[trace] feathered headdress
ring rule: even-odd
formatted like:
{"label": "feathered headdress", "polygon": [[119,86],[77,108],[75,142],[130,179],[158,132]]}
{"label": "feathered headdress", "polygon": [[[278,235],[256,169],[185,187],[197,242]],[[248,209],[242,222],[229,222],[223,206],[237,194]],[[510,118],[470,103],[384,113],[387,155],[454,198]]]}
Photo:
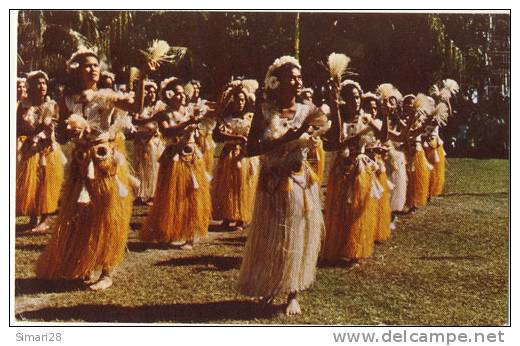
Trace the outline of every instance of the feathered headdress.
{"label": "feathered headdress", "polygon": [[274,71],[275,71],[284,65],[289,63],[294,65],[301,70],[301,65],[297,59],[291,56],[283,56],[276,59],[269,67],[265,77],[264,84],[264,88],[273,90],[278,88],[279,84],[278,78],[273,75]]}
{"label": "feathered headdress", "polygon": [[73,53],[69,59],[66,63],[67,71],[71,71],[77,69],[79,66],[79,62],[78,60],[83,57],[89,56],[93,56],[97,59],[99,60],[97,49],[96,47],[88,48],[84,46],[79,46],[77,51]]}
{"label": "feathered headdress", "polygon": [[36,70],[28,73],[27,74],[27,82],[30,83],[33,79],[38,78],[44,78],[47,82],[49,79],[49,78],[47,74],[44,71],[40,70]]}
{"label": "feathered headdress", "polygon": [[352,85],[359,90],[360,94],[363,94],[363,90],[358,82],[348,79],[347,79],[342,82],[341,83],[341,87],[343,88],[349,85]]}
{"label": "feathered headdress", "polygon": [[379,99],[379,97],[375,94],[371,92],[367,92],[362,95],[362,99],[365,101],[371,101],[373,100],[377,102]]}
{"label": "feathered headdress", "polygon": [[158,87],[156,83],[154,81],[150,80],[148,80],[148,79],[144,81],[144,85],[145,89],[147,87],[155,87],[153,88],[158,89]]}
{"label": "feathered headdress", "polygon": [[181,82],[179,78],[172,76],[161,81],[160,86],[160,96],[163,101],[165,101],[172,98],[173,96],[173,91],[171,90],[167,90],[168,85],[171,83],[176,82],[176,81],[180,83]]}
{"label": "feathered headdress", "polygon": [[434,110],[432,114],[432,117],[439,126],[446,126],[447,122],[448,122],[449,112],[448,106],[444,103],[440,103],[436,105]]}
{"label": "feathered headdress", "polygon": [[16,81],[18,85],[20,83],[25,83],[27,79],[23,77],[17,77]]}
{"label": "feathered headdress", "polygon": [[221,95],[219,99],[219,105],[221,109],[225,109],[228,105],[231,100],[231,97],[236,94],[241,92],[245,94],[246,98],[251,102],[255,102],[256,97],[255,93],[259,86],[258,80],[250,79],[246,79],[244,80],[234,80],[229,83],[224,91]]}
{"label": "feathered headdress", "polygon": [[433,113],[435,106],[435,101],[430,97],[422,93],[419,93],[415,98],[414,103],[414,107],[416,111],[416,115],[420,120],[424,120],[429,117]]}
{"label": "feathered headdress", "polygon": [[440,101],[449,102],[452,96],[453,96],[459,92],[460,88],[458,84],[455,80],[451,79],[445,79],[442,84],[442,89],[435,83],[430,89],[428,93],[436,99]]}
{"label": "feathered headdress", "polygon": [[396,88],[390,83],[383,83],[378,86],[376,90],[376,94],[380,100],[388,99],[392,97],[396,97],[397,98],[396,92]]}

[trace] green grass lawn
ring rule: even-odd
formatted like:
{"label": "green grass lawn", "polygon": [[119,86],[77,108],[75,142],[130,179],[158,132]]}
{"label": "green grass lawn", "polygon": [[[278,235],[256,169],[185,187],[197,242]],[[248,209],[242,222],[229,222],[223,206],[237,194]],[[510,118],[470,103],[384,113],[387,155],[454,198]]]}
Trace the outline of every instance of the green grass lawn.
{"label": "green grass lawn", "polygon": [[103,292],[92,292],[73,282],[64,282],[51,285],[34,279],[34,264],[50,236],[26,234],[22,231],[26,218],[17,218],[15,287],[16,319],[22,321],[190,323],[318,324],[405,325],[503,325],[508,323],[508,198],[509,176],[508,160],[449,159],[447,165],[447,183],[445,196],[431,201],[429,205],[414,214],[400,217],[397,229],[390,240],[376,247],[375,255],[357,268],[319,267],[314,286],[300,295],[303,315],[292,317],[283,316],[284,297],[276,298],[274,308],[262,308],[252,300],[237,294],[233,288],[237,278],[247,230],[241,233],[210,232],[210,238],[199,244],[190,252],[175,249],[147,248],[137,240],[137,231],[148,210],[143,207],[135,207],[126,260],[114,273],[114,286]]}

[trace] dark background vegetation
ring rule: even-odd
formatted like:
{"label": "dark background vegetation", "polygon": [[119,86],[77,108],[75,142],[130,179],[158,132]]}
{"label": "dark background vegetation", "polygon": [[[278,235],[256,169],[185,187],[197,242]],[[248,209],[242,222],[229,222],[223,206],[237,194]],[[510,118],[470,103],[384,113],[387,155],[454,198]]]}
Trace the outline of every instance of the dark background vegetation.
{"label": "dark background vegetation", "polygon": [[302,64],[305,85],[315,88],[319,103],[321,86],[327,77],[325,70],[320,64],[332,52],[346,53],[352,59],[350,67],[366,91],[373,90],[381,82],[392,82],[404,93],[426,92],[432,84],[446,78],[454,78],[461,86],[461,93],[453,103],[457,113],[448,126],[442,130],[449,156],[494,157],[507,158],[509,154],[510,82],[510,16],[506,14],[459,14],[290,12],[201,12],[141,11],[20,11],[18,33],[18,70],[20,75],[35,69],[44,69],[59,82],[65,79],[64,64],[79,44],[98,47],[107,68],[116,73],[117,83],[124,84],[127,80],[129,67],[137,65],[137,51],[147,47],[153,39],[164,39],[174,46],[187,47],[187,54],[176,64],[162,67],[153,77],[158,81],[172,74],[185,79],[196,78],[203,82],[205,97],[212,98],[220,87],[232,77],[255,78],[262,82],[267,68],[276,57],[289,54],[297,56]]}

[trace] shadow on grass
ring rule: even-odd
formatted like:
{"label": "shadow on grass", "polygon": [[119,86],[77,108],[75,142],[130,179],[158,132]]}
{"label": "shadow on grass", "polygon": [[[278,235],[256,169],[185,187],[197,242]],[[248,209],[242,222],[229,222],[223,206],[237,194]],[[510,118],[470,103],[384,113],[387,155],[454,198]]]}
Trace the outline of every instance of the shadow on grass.
{"label": "shadow on grass", "polygon": [[219,240],[218,243],[219,244],[225,244],[229,245],[233,244],[238,245],[244,245],[247,239],[247,237],[245,236],[239,236],[241,237],[229,238],[224,238]]}
{"label": "shadow on grass", "polygon": [[481,256],[474,256],[470,255],[468,256],[428,256],[414,257],[413,259],[425,260],[432,261],[442,261],[446,260],[448,261],[465,260],[469,260],[473,261],[477,260],[481,260],[484,258]]}
{"label": "shadow on grass", "polygon": [[180,266],[199,265],[203,265],[208,266],[210,270],[224,271],[234,269],[239,269],[241,261],[241,257],[215,256],[210,255],[208,256],[200,256],[188,257],[174,258],[166,261],[158,262],[154,265],[161,266]]}
{"label": "shadow on grass", "polygon": [[138,242],[128,242],[127,245],[128,250],[132,252],[143,252],[149,250],[168,250],[177,249],[180,247],[171,244],[157,243],[149,243],[137,241]]}
{"label": "shadow on grass", "polygon": [[85,290],[85,284],[79,280],[45,280],[34,278],[26,278],[24,279],[16,279],[15,284],[15,296],[19,296],[23,295],[43,293],[60,293],[73,291],[78,290]]}
{"label": "shadow on grass", "polygon": [[15,248],[16,250],[25,251],[38,251],[40,252],[44,250],[46,246],[45,244],[26,244],[22,245],[16,245]]}
{"label": "shadow on grass", "polygon": [[200,323],[222,320],[251,320],[259,318],[270,318],[282,311],[282,306],[264,307],[257,302],[232,300],[228,301],[189,304],[147,305],[132,307],[127,307],[115,305],[80,305],[69,307],[54,307],[20,313],[16,315],[16,320],[68,321],[72,320],[90,322],[148,323],[157,322]]}

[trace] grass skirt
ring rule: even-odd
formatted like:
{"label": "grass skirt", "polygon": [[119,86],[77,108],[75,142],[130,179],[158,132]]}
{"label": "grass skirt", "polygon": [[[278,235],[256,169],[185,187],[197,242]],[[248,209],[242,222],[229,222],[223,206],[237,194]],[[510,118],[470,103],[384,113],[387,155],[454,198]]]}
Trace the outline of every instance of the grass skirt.
{"label": "grass skirt", "polygon": [[411,208],[415,208],[425,206],[429,197],[430,179],[430,165],[426,159],[425,152],[421,149],[414,152],[411,157],[408,164],[408,176],[407,199],[407,205]]}
{"label": "grass skirt", "polygon": [[323,181],[325,169],[325,152],[323,148],[323,142],[319,137],[315,145],[315,146],[311,149],[307,155],[307,159],[311,167],[317,176],[318,178],[318,182],[321,184]]}
{"label": "grass skirt", "polygon": [[383,169],[376,173],[378,181],[383,189],[382,195],[377,202],[377,220],[374,237],[374,241],[383,241],[389,239],[391,234],[390,224],[391,222],[391,207],[390,203],[391,195],[391,191],[389,182],[387,174],[385,169],[384,169],[384,165],[381,161],[377,162],[383,167]]}
{"label": "grass skirt", "polygon": [[251,221],[258,178],[259,163],[257,157],[248,158],[243,156],[243,149],[239,144],[229,143],[223,147],[222,152],[217,165],[215,177],[212,182],[213,218],[217,220],[225,220],[244,221],[248,223]]}
{"label": "grass skirt", "polygon": [[358,259],[372,256],[374,245],[374,234],[378,216],[378,206],[377,199],[372,196],[373,183],[376,178],[371,168],[366,166],[361,169],[358,168],[357,160],[344,167],[344,159],[337,156],[330,170],[326,196],[325,215],[326,234],[323,248],[321,254],[321,259],[327,263],[334,263],[341,259]]}
{"label": "grass skirt", "polygon": [[43,149],[35,152],[25,146],[21,148],[20,159],[17,163],[16,192],[16,211],[17,215],[27,215],[34,216],[48,214],[52,213],[57,210],[62,186],[64,178],[64,167],[66,160],[64,155],[59,145],[55,143]]}
{"label": "grass skirt", "polygon": [[389,152],[387,163],[388,169],[388,178],[393,185],[393,189],[391,191],[390,205],[392,211],[403,211],[406,204],[407,196],[407,190],[408,180],[406,164],[406,156],[404,152],[391,148]]}
{"label": "grass skirt", "polygon": [[213,139],[212,135],[212,131],[208,131],[207,133],[201,133],[196,139],[197,144],[199,147],[203,155],[203,160],[205,167],[206,171],[211,175],[213,175],[214,161],[215,151],[216,145]]}
{"label": "grass skirt", "polygon": [[139,180],[142,181],[136,196],[144,201],[152,199],[155,193],[159,168],[159,159],[165,147],[163,139],[159,136],[151,136],[151,138],[144,138],[136,139],[134,143],[134,149],[135,171]]}
{"label": "grass skirt", "polygon": [[323,222],[317,177],[306,163],[301,172],[287,177],[275,175],[271,169],[264,166],[261,170],[255,203],[255,207],[249,236],[246,243],[244,255],[237,285],[239,292],[247,296],[268,297],[303,290],[310,286],[314,280],[317,261],[323,229]]}
{"label": "grass skirt", "polygon": [[442,194],[444,189],[445,179],[445,153],[442,144],[436,146],[436,148],[429,147],[425,149],[426,155],[429,162],[433,167],[430,178],[430,196],[438,196]]}
{"label": "grass skirt", "polygon": [[[92,146],[86,149],[77,147],[73,153],[74,159],[70,166],[67,178],[62,195],[62,202],[56,222],[51,226],[54,231],[52,237],[43,253],[39,257],[36,270],[37,277],[45,279],[57,279],[61,278],[70,279],[80,278],[98,269],[106,269],[110,270],[122,262],[128,235],[129,225],[132,212],[132,203],[133,199],[128,166],[123,154],[115,152],[102,160],[94,159],[90,160],[97,148]],[[76,159],[85,155],[85,159]]]}
{"label": "grass skirt", "polygon": [[207,235],[211,212],[211,202],[209,188],[209,180],[202,156],[197,155],[198,149],[188,156],[183,156],[180,152],[182,146],[170,145],[165,150],[161,157],[154,203],[150,210],[149,215],[140,232],[140,240],[147,242],[169,243],[179,241],[190,241]]}

